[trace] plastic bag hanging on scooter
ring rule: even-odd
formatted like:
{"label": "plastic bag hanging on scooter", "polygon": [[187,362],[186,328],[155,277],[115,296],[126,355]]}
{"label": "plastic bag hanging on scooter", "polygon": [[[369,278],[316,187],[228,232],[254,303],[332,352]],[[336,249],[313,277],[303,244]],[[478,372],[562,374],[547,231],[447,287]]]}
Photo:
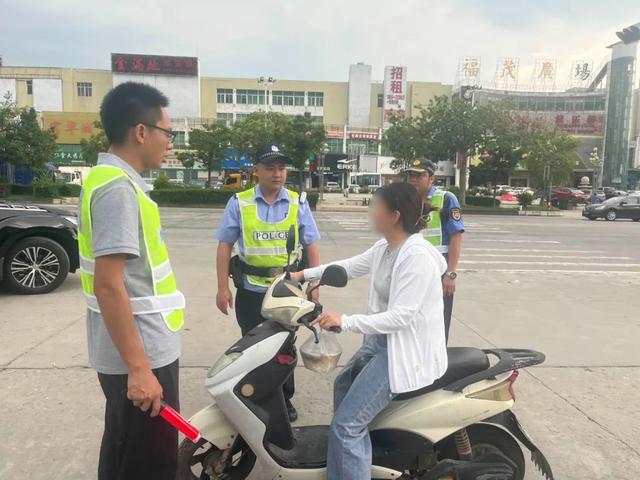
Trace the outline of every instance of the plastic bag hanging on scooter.
{"label": "plastic bag hanging on scooter", "polygon": [[340,344],[335,337],[336,334],[320,330],[316,339],[315,335],[310,336],[299,349],[303,360],[304,366],[308,369],[320,373],[327,373],[335,369],[342,353],[342,349]]}

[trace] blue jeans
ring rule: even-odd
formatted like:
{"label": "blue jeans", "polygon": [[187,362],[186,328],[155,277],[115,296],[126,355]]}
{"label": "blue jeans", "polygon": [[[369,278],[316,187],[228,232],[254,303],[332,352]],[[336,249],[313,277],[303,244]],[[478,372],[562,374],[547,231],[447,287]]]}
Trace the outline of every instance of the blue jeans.
{"label": "blue jeans", "polygon": [[336,379],[334,386],[334,414],[329,433],[327,465],[327,479],[336,480],[371,480],[372,450],[368,429],[369,422],[390,403],[392,396],[390,388],[388,372],[387,341],[386,335],[368,335],[359,351],[353,356]]}

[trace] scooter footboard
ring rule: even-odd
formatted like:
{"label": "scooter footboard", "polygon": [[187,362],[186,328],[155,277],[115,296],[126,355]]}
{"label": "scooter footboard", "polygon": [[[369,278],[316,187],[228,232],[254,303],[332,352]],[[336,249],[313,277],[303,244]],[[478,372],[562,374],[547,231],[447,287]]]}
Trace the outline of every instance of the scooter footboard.
{"label": "scooter footboard", "polygon": [[199,430],[202,437],[219,449],[226,449],[231,447],[239,434],[222,413],[216,404],[211,404],[198,412],[189,419],[189,422]]}

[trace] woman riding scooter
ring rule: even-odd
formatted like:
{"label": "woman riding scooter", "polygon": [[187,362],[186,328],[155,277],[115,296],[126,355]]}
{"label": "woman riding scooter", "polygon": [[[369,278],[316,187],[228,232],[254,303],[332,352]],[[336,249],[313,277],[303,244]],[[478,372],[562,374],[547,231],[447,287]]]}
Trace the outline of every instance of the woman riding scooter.
{"label": "woman riding scooter", "polygon": [[[327,461],[327,478],[334,480],[347,479],[351,480],[370,479],[372,458],[371,444],[367,427],[376,415],[388,405],[394,394],[417,390],[431,384],[446,372],[447,358],[444,327],[441,278],[447,268],[441,254],[418,233],[424,228],[422,201],[416,190],[407,183],[394,183],[378,189],[372,200],[371,220],[375,231],[384,237],[364,253],[335,263],[344,267],[351,279],[370,274],[368,309],[366,314],[344,315],[328,312],[321,314],[316,321],[324,330],[335,327],[365,335],[363,345],[347,364],[335,381],[334,390],[334,417],[330,428]],[[293,274],[293,278],[299,281],[320,278],[326,265]]]}

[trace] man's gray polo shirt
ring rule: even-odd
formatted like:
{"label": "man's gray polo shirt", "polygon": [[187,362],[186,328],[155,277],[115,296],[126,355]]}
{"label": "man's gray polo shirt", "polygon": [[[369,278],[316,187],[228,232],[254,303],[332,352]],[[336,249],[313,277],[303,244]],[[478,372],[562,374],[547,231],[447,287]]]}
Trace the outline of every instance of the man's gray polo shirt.
{"label": "man's gray polo shirt", "polygon": [[[92,234],[94,257],[116,254],[127,254],[125,270],[125,285],[130,297],[140,297],[153,295],[152,279],[147,260],[135,189],[128,180],[123,178],[114,181],[93,192],[91,202]],[[180,340],[179,333],[170,331],[160,314],[134,315],[139,335],[152,369],[163,367],[175,361],[180,356]],[[106,328],[101,314],[87,309],[87,333],[90,365],[102,374],[127,374],[127,369]],[[140,175],[127,163],[118,157],[108,153],[99,153],[98,164],[115,166],[125,171],[128,175],[143,191],[148,192],[149,188]]]}

